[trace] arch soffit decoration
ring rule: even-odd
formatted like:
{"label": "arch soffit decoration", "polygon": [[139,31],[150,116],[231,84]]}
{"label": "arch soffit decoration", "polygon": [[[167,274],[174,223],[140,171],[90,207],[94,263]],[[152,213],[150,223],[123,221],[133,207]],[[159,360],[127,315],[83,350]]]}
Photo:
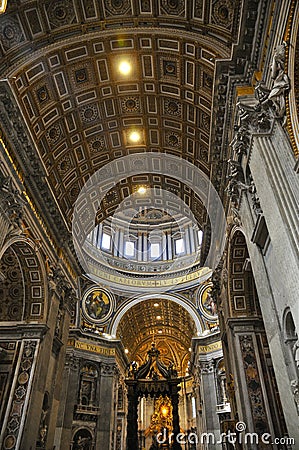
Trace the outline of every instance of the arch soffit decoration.
{"label": "arch soffit decoration", "polygon": [[227,237],[225,249],[224,253],[228,252],[227,253],[228,257],[228,266],[230,262],[229,256],[232,246],[236,233],[240,232],[244,237],[245,239],[246,245],[247,247],[247,237],[243,228],[238,225],[229,225],[229,227],[227,233]]}
{"label": "arch soffit decoration", "polygon": [[228,289],[227,293],[229,301],[230,306],[234,311],[237,315],[237,309],[235,297],[242,299],[242,303],[240,306],[240,310],[243,312],[247,309],[245,297],[245,286],[242,282],[243,289],[237,292],[234,292],[233,287],[233,278],[238,277],[238,279],[242,278],[244,281],[244,276],[243,267],[239,275],[233,275],[233,265],[235,260],[233,252],[236,247],[235,246],[238,232],[242,237],[244,239],[244,243],[241,243],[240,249],[244,249],[244,255],[240,258],[238,262],[243,265],[245,258],[245,254],[248,253],[247,239],[243,229],[236,225],[231,228],[228,238],[227,253],[227,261],[228,277],[231,281],[228,285]]}
{"label": "arch soffit decoration", "polygon": [[146,295],[141,295],[132,299],[127,300],[116,313],[109,327],[108,331],[112,336],[116,335],[118,326],[121,320],[126,313],[135,305],[143,301],[156,299],[163,300],[168,300],[178,304],[184,308],[189,313],[195,324],[197,334],[202,334],[202,330],[203,331],[199,315],[195,307],[189,300],[170,294],[144,294]]}
{"label": "arch soffit decoration", "polygon": [[43,259],[35,244],[31,239],[17,236],[6,241],[1,250],[0,251],[0,260],[1,260],[6,251],[11,248],[15,253],[20,262],[25,285],[25,301],[30,303],[26,305],[24,321],[29,318],[32,320],[47,320],[48,304],[48,290],[46,270]]}

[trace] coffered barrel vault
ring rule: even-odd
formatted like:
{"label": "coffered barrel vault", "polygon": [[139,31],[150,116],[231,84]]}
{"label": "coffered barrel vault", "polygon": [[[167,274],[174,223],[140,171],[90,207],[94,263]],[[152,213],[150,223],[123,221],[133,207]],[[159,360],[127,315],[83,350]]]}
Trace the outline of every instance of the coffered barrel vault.
{"label": "coffered barrel vault", "polygon": [[[228,1],[208,2],[160,2],[117,2],[111,1],[102,3],[86,2],[52,2],[23,4],[21,9],[8,11],[1,25],[0,38],[2,53],[2,68],[7,75],[41,158],[49,186],[53,191],[62,214],[70,225],[73,204],[85,182],[91,174],[111,160],[139,151],[165,152],[184,157],[208,174],[210,169],[209,140],[215,59],[229,57],[231,44],[236,37],[238,9]],[[196,211],[198,202],[191,191],[178,183],[156,176],[153,181],[145,176],[126,181],[115,188],[106,201],[108,212],[128,195],[132,181],[166,187],[182,197],[190,207]],[[117,66],[124,59],[132,65],[132,71],[127,75],[121,75]],[[133,129],[141,131],[140,143],[130,143],[129,133]],[[186,16],[192,16],[190,23],[186,28]],[[112,29],[121,25],[121,32]],[[4,67],[9,64],[9,71]]]}
{"label": "coffered barrel vault", "polygon": [[[62,211],[70,221],[73,202],[90,174],[111,160],[136,152],[145,151],[160,151],[184,156],[208,173],[209,169],[208,145],[210,129],[210,114],[213,78],[213,64],[208,60],[204,63],[198,64],[201,50],[198,45],[173,39],[170,34],[153,38],[150,34],[138,33],[139,38],[127,38],[109,34],[106,42],[89,36],[89,42],[84,44],[81,39],[75,45],[72,39],[68,45],[59,51],[55,50],[34,60],[30,66],[22,67],[21,74],[14,72],[10,75],[16,78],[14,84],[18,97],[22,99],[21,107],[33,131],[35,140],[48,175],[50,186],[56,193]],[[129,189],[127,181],[106,199],[109,206],[122,201]],[[134,69],[129,77],[120,76],[116,68],[123,57],[128,60]],[[184,189],[173,182],[156,178],[155,183],[158,187],[169,184],[170,189],[177,191]],[[141,130],[141,141],[132,145],[128,136],[132,129]],[[133,180],[149,184],[151,180],[146,177]],[[183,195],[192,203],[190,192],[184,191]],[[192,53],[188,54],[188,44]],[[115,49],[110,47],[114,41]]]}

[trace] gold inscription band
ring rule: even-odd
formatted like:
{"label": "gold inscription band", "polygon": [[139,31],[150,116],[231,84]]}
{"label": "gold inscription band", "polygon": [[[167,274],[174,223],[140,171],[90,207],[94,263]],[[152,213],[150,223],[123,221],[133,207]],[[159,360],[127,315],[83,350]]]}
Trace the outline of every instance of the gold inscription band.
{"label": "gold inscription band", "polygon": [[115,349],[113,348],[107,348],[100,346],[92,344],[88,344],[88,343],[72,339],[68,341],[68,345],[73,347],[77,349],[83,350],[107,356],[114,356],[115,354]]}

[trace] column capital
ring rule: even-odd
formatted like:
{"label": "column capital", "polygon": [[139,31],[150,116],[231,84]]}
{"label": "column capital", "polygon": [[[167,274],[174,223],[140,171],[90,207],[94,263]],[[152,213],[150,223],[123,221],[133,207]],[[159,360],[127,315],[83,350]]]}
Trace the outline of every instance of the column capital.
{"label": "column capital", "polygon": [[116,364],[114,363],[108,364],[110,363],[101,363],[100,369],[101,375],[102,376],[110,376],[119,375],[119,370]]}
{"label": "column capital", "polygon": [[214,373],[215,367],[215,360],[213,359],[209,361],[199,361],[197,365],[198,370],[200,374]]}
{"label": "column capital", "polygon": [[76,357],[75,357],[73,353],[66,353],[65,362],[65,367],[69,368],[75,371],[80,369],[80,358]]}

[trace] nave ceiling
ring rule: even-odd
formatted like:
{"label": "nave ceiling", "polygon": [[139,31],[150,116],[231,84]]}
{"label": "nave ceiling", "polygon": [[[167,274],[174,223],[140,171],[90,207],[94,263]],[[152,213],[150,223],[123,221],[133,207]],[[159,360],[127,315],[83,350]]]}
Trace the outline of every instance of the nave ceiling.
{"label": "nave ceiling", "polygon": [[[110,162],[131,154],[146,152],[174,155],[185,159],[204,172],[223,194],[225,186],[219,184],[226,176],[226,156],[223,152],[222,134],[225,111],[227,75],[221,73],[219,60],[226,61],[226,70],[243,73],[252,44],[245,43],[239,50],[235,49],[240,29],[241,1],[237,0],[112,0],[22,1],[10,0],[5,14],[0,17],[0,73],[3,80],[0,84],[0,99],[4,129],[23,123],[31,145],[21,145],[25,134],[18,131],[16,141],[23,147],[13,154],[13,159],[20,170],[24,186],[37,198],[40,211],[54,234],[59,246],[65,247],[69,241],[74,203],[81,189],[90,176]],[[200,226],[204,227],[207,219],[203,205],[192,189],[172,176],[142,173],[122,180],[104,198],[97,218],[98,222],[112,215],[119,204],[142,186],[168,191],[180,197],[192,211]],[[165,321],[163,333],[168,338],[181,343],[185,355],[195,334],[194,325],[183,308],[168,301],[163,301]],[[153,326],[153,309],[150,302],[134,306],[128,314],[126,340],[126,346],[132,347],[134,338]],[[257,13],[257,1],[247,1],[247,17],[246,40],[251,42]],[[132,66],[128,75],[119,72],[119,65],[124,60]],[[227,62],[234,52],[239,56],[237,68]],[[134,143],[130,137],[131,130],[140,132],[140,140]]]}
{"label": "nave ceiling", "polygon": [[140,365],[146,360],[147,351],[151,348],[151,343],[155,342],[156,346],[160,352],[161,359],[167,366],[172,360],[179,372],[180,376],[184,376],[188,370],[188,363],[190,355],[192,337],[197,335],[196,325],[190,314],[186,308],[169,299],[161,298],[156,298],[143,300],[130,308],[125,314],[118,325],[117,335],[122,341],[128,352],[128,357],[131,361],[134,360]]}
{"label": "nave ceiling", "polygon": [[[240,1],[222,0],[186,2],[182,0],[141,1],[111,0],[102,2],[71,0],[64,2],[59,0],[42,2],[9,2],[7,12],[1,17],[0,28],[1,61],[0,68],[2,76],[7,78],[32,137],[45,180],[54,196],[66,226],[70,229],[73,205],[84,184],[93,173],[111,161],[129,154],[146,151],[167,153],[185,158],[210,177],[211,159],[209,144],[216,60],[230,57],[232,44],[237,38]],[[124,180],[112,189],[106,197],[99,220],[112,214],[117,205],[133,191],[135,186],[140,184],[168,190],[180,196],[202,223],[203,217],[200,202],[189,188],[171,177],[140,175],[132,179]],[[131,64],[132,70],[127,76],[119,73],[119,63],[124,60]],[[140,132],[140,141],[136,143],[129,140],[132,129]]]}

